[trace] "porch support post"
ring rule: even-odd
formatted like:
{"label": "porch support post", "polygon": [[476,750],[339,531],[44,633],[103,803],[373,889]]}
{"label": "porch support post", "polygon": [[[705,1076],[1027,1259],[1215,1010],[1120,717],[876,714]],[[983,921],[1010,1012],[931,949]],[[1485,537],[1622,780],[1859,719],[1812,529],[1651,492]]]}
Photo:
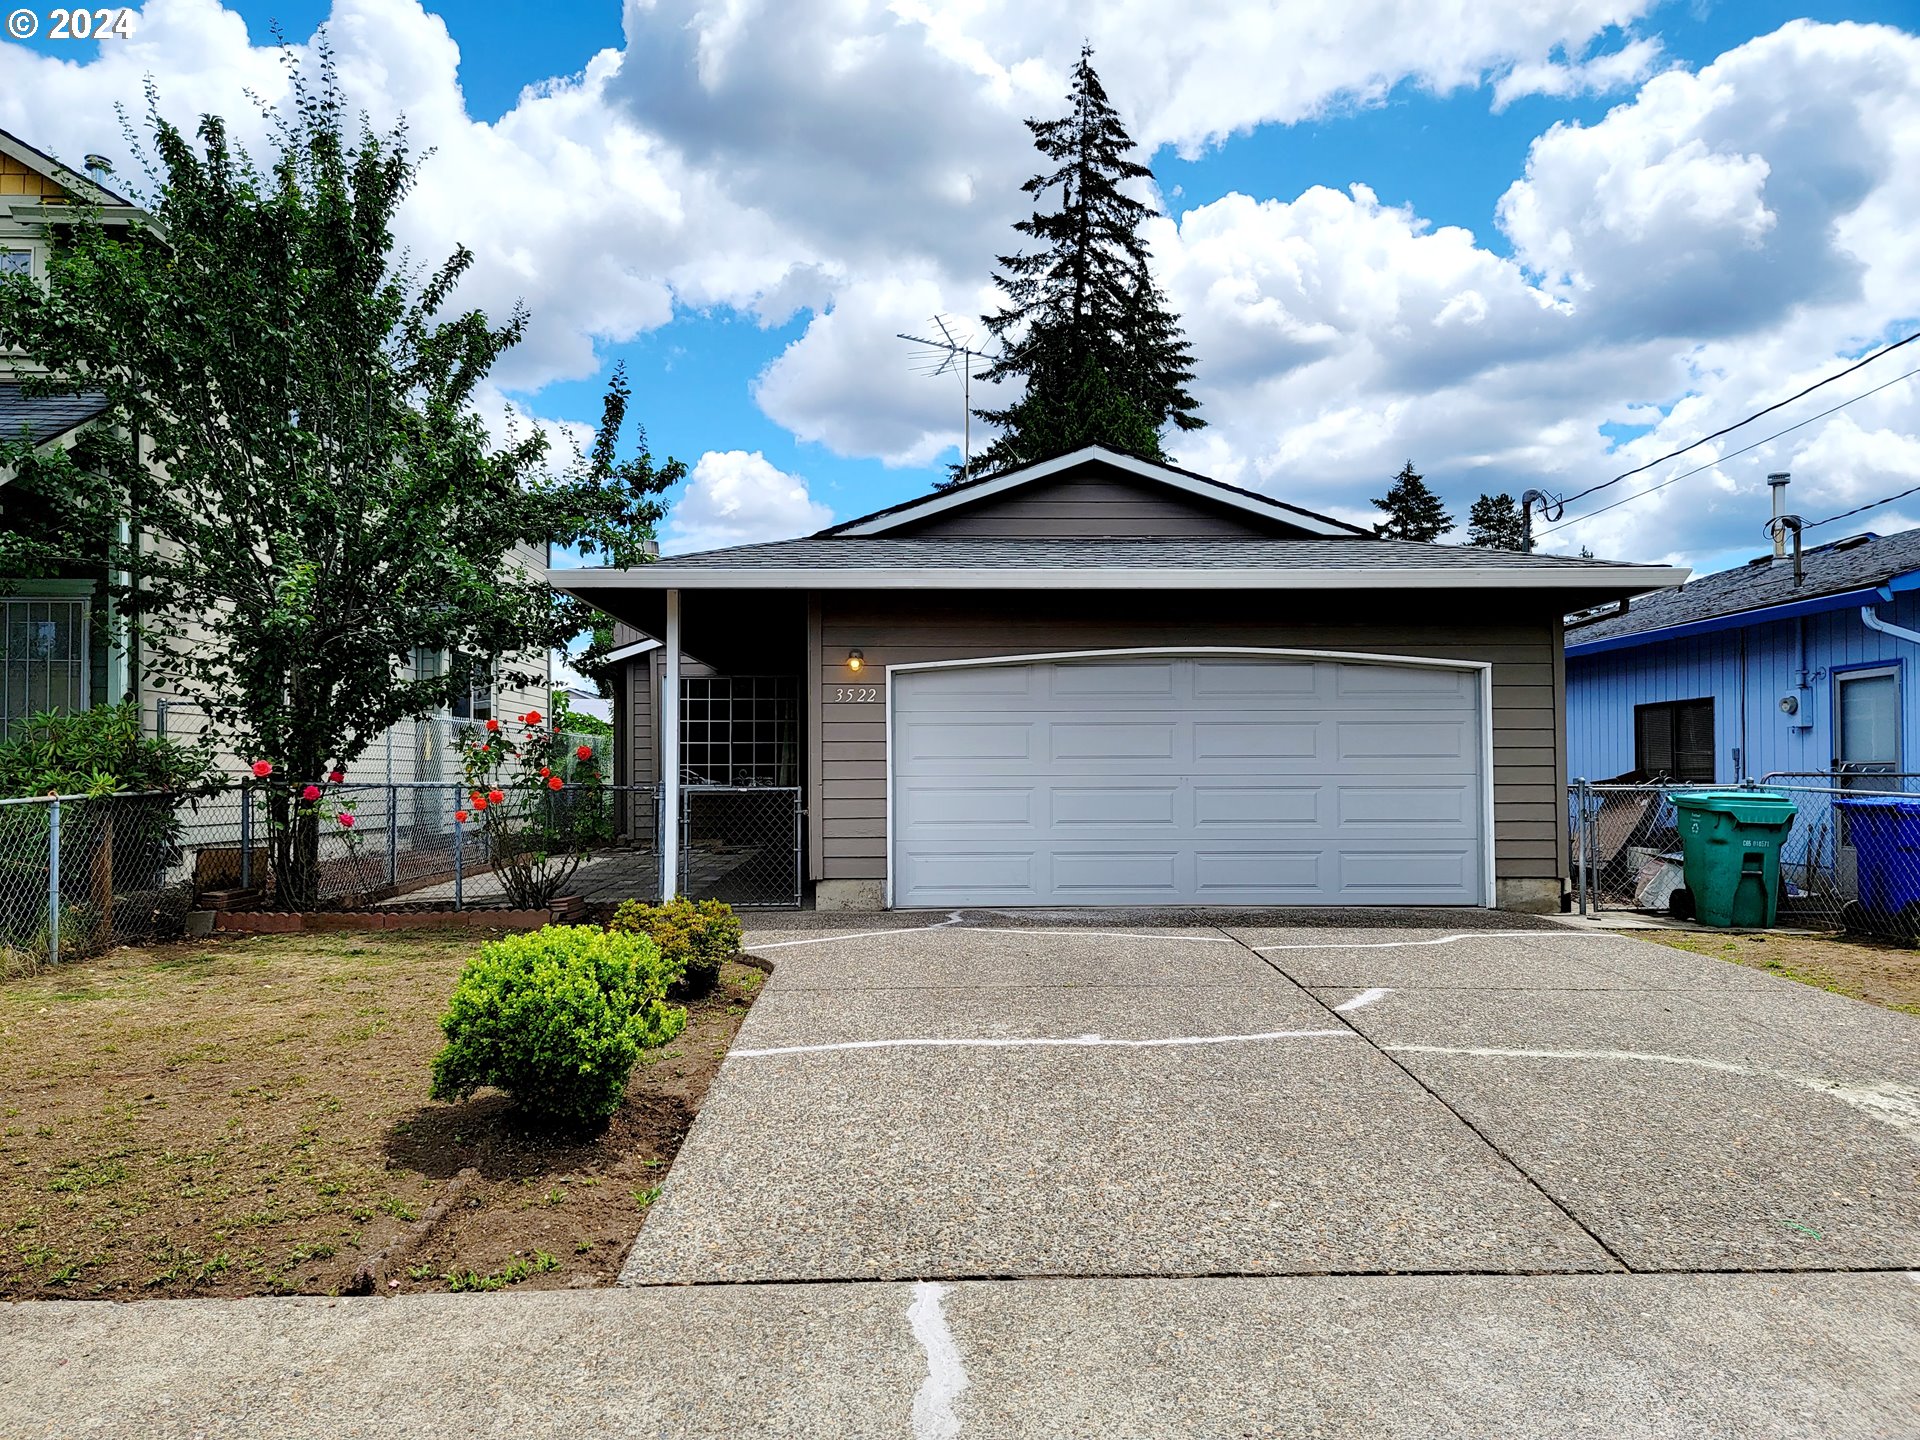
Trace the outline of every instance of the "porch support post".
{"label": "porch support post", "polygon": [[662,810],[660,855],[661,869],[660,884],[662,900],[672,899],[679,891],[681,791],[680,728],[681,660],[681,591],[669,588],[665,593],[666,612],[663,693],[660,711]]}

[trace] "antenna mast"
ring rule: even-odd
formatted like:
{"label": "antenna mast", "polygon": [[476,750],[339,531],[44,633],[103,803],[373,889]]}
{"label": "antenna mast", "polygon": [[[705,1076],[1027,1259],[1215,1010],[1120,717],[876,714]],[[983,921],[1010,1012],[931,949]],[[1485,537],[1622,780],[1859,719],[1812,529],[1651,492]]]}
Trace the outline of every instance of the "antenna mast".
{"label": "antenna mast", "polygon": [[920,347],[914,361],[915,372],[932,378],[957,372],[963,381],[963,456],[961,482],[970,478],[971,458],[971,425],[970,385],[973,361],[991,359],[987,353],[971,348],[971,335],[957,332],[944,315],[934,315],[931,320],[941,338],[935,339],[900,332],[897,337]]}

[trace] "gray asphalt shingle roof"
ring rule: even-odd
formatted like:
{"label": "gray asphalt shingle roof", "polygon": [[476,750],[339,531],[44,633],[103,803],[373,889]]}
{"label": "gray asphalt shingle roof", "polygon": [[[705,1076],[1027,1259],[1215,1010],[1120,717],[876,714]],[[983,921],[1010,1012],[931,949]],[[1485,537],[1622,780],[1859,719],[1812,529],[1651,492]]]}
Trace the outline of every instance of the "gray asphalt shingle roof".
{"label": "gray asphalt shingle roof", "polygon": [[1880,585],[1895,576],[1920,569],[1920,528],[1888,536],[1853,536],[1804,552],[1804,582],[1795,586],[1791,559],[1776,565],[1767,559],[1697,578],[1681,586],[1632,599],[1626,614],[1567,628],[1566,643],[1571,647]]}
{"label": "gray asphalt shingle roof", "polygon": [[1279,569],[1551,569],[1590,574],[1633,566],[1570,557],[1369,538],[1256,539],[1240,540],[1159,538],[1138,540],[1055,538],[911,538],[818,536],[665,557],[654,563],[659,567],[740,570],[797,568],[862,570],[1115,568],[1222,570]]}
{"label": "gray asphalt shingle roof", "polygon": [[79,426],[97,418],[106,411],[108,403],[105,394],[85,391],[76,396],[27,396],[18,383],[0,383],[0,439],[17,440],[25,433],[38,443],[52,440]]}

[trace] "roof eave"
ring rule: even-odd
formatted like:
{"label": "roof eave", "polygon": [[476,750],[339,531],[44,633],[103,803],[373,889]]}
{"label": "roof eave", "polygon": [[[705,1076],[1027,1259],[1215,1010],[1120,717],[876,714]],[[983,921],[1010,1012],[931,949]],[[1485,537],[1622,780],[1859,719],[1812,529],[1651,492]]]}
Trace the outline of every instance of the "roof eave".
{"label": "roof eave", "polygon": [[546,571],[547,582],[563,592],[581,597],[612,591],[846,589],[897,590],[1410,590],[1543,590],[1632,595],[1683,583],[1689,571],[1665,566],[1585,568],[1555,566],[1430,569],[1382,567],[1358,568],[1246,568],[1224,569],[1116,567],[977,568],[705,567],[656,564],[622,569],[554,568]]}
{"label": "roof eave", "polygon": [[1564,651],[1571,659],[1735,629],[1745,628],[1828,611],[1846,609],[1890,598],[1892,590],[1903,588],[1889,581],[1879,584],[1753,609],[1739,611],[1582,642],[1569,640]]}

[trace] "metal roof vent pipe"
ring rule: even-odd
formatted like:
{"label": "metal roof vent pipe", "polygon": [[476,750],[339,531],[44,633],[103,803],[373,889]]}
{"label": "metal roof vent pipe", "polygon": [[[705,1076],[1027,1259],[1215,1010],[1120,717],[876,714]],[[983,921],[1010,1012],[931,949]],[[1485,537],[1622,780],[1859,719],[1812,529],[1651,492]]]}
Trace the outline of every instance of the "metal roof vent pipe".
{"label": "metal roof vent pipe", "polygon": [[1776,472],[1768,474],[1767,481],[1772,495],[1772,516],[1768,527],[1771,533],[1773,544],[1773,560],[1776,564],[1785,558],[1786,527],[1781,523],[1785,514],[1785,490],[1791,479],[1789,472]]}

